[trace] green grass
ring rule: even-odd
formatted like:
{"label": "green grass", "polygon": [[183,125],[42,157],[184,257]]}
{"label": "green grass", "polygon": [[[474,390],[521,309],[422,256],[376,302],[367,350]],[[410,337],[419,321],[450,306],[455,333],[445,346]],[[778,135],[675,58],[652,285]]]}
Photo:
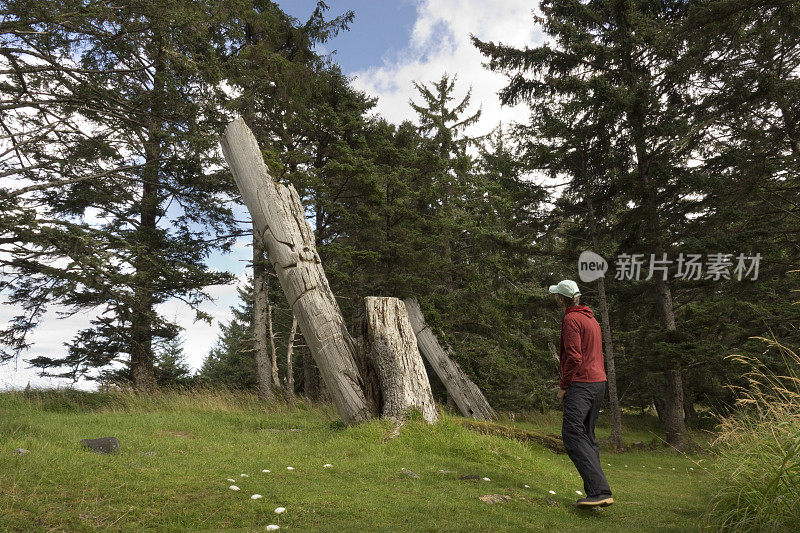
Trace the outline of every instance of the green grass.
{"label": "green grass", "polygon": [[[629,413],[624,410],[622,415],[623,433],[623,445],[628,446],[634,446],[641,442],[640,447],[654,450],[670,448],[664,439],[664,430],[656,416],[648,414],[642,415]],[[561,436],[562,411],[551,411],[545,413],[531,412],[515,416],[512,421],[508,415],[501,414],[499,422],[506,424],[512,424],[520,428]],[[595,434],[600,443],[601,451],[611,452],[611,446],[608,441],[610,436],[610,418],[607,410],[602,409],[597,422]],[[716,436],[715,432],[705,429],[689,428],[690,434],[694,442],[706,450]],[[702,427],[711,426],[707,420],[705,413]]]}
{"label": "green grass", "polygon": [[[543,447],[471,432],[449,416],[433,427],[412,419],[394,439],[385,440],[393,425],[384,420],[353,427],[342,427],[331,408],[298,403],[296,407],[259,403],[254,396],[240,393],[170,393],[151,399],[116,393],[47,392],[0,394],[0,530],[226,530],[263,531],[267,524],[279,524],[283,530],[370,531],[519,531],[524,530],[589,531],[696,530],[714,486],[704,467],[710,460],[704,455],[683,456],[665,452],[600,453],[617,504],[599,511],[581,511],[571,506],[583,484],[568,457],[550,452]],[[112,455],[96,455],[81,449],[79,439],[114,435],[121,440],[121,451]],[[544,432],[557,432],[560,413],[554,412],[520,424]],[[491,506],[477,499],[484,494],[508,494],[512,501]],[[472,481],[458,479],[468,473],[492,479]],[[418,473],[418,480],[401,473],[403,467]],[[18,457],[11,450],[20,447],[31,451]],[[286,514],[274,515],[277,506],[287,507]],[[230,491],[230,477],[242,490]],[[254,492],[264,496],[259,500],[249,499]]]}

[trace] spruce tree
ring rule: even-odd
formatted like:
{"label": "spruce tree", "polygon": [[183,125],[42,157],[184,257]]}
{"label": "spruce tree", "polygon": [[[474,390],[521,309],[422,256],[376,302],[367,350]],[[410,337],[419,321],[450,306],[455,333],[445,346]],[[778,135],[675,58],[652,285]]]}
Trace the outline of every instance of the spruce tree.
{"label": "spruce tree", "polygon": [[[534,48],[518,49],[473,38],[473,42],[489,59],[488,68],[511,74],[509,83],[500,93],[502,103],[530,102],[534,105],[531,120],[546,128],[552,122],[545,102],[556,101],[575,118],[578,127],[570,130],[568,121],[545,133],[550,138],[562,137],[572,141],[572,149],[587,150],[588,146],[575,142],[585,134],[580,129],[595,114],[609,129],[613,149],[622,155],[613,159],[622,165],[611,174],[615,190],[628,201],[629,211],[619,216],[630,242],[639,251],[660,258],[676,245],[686,216],[698,208],[686,195],[691,189],[695,173],[686,163],[690,155],[697,150],[701,136],[691,119],[691,98],[683,79],[670,77],[669,67],[675,64],[677,51],[664,44],[684,12],[681,2],[670,3],[614,1],[581,2],[576,0],[546,0],[541,3],[542,16],[537,18],[554,42]],[[675,318],[671,282],[656,274],[651,281],[654,309],[663,333],[647,332],[648,337],[654,338],[654,364],[661,367],[664,383],[664,423],[669,444],[682,449],[687,439],[683,413],[680,337]]]}
{"label": "spruce tree", "polygon": [[446,75],[429,86],[415,84],[423,102],[411,105],[418,113],[424,153],[429,161],[425,168],[430,181],[421,188],[423,202],[418,206],[423,221],[428,221],[429,247],[435,254],[426,271],[430,292],[412,294],[419,298],[429,324],[435,328],[441,340],[450,345],[457,360],[476,380],[495,405],[507,407],[520,406],[530,402],[532,396],[543,398],[547,386],[541,376],[549,362],[546,345],[536,345],[530,305],[533,274],[537,266],[531,264],[532,243],[541,227],[537,220],[543,190],[523,179],[521,166],[514,161],[507,139],[499,128],[492,136],[470,136],[464,131],[479,120],[480,111],[469,111],[470,91],[460,98],[456,97],[456,79]]}
{"label": "spruce tree", "polygon": [[30,361],[48,375],[77,377],[118,360],[129,365],[136,389],[147,391],[155,386],[153,344],[176,337],[180,328],[157,311],[158,305],[176,297],[196,310],[198,319],[211,319],[197,309],[208,297],[203,287],[230,281],[230,275],[206,269],[205,259],[213,248],[230,246],[235,227],[225,195],[230,186],[217,168],[216,135],[224,121],[219,112],[216,67],[220,55],[212,32],[217,5],[200,2],[174,0],[164,3],[4,2],[2,36],[4,65],[14,73],[4,78],[2,121],[10,135],[12,157],[1,159],[2,171],[13,184],[3,187],[4,202],[13,201],[11,226],[4,227],[2,263],[6,273],[2,287],[9,301],[24,309],[2,333],[5,359],[30,346],[26,338],[50,304],[67,314],[93,313],[92,325],[69,341],[67,357],[41,356]]}

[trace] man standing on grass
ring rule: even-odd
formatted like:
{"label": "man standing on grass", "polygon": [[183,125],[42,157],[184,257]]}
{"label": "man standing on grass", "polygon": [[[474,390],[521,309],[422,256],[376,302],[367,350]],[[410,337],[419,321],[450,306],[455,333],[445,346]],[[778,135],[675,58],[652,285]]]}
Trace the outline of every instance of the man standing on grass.
{"label": "man standing on grass", "polygon": [[580,294],[577,284],[571,280],[564,280],[548,288],[549,292],[555,294],[556,301],[564,313],[562,321],[560,345],[560,359],[561,377],[558,398],[563,404],[562,439],[567,452],[583,480],[586,497],[577,500],[576,507],[608,506],[614,503],[611,490],[601,467],[598,443],[595,436],[595,424],[605,393],[606,379],[600,327],[590,308],[580,305]]}

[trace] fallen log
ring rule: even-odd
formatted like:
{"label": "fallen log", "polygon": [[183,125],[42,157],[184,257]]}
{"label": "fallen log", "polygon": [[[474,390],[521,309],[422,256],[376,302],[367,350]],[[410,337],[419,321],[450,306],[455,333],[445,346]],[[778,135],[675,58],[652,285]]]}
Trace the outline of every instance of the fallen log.
{"label": "fallen log", "polygon": [[420,351],[429,363],[445,386],[449,395],[453,400],[461,413],[465,416],[481,420],[491,420],[497,417],[494,411],[480,390],[448,355],[425,322],[420,306],[414,297],[404,300],[410,322],[417,340]]}

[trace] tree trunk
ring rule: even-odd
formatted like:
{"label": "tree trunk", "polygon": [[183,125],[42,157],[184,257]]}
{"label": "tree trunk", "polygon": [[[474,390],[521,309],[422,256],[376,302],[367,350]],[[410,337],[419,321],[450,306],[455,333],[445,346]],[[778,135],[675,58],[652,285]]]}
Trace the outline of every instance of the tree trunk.
{"label": "tree trunk", "polygon": [[152,293],[149,273],[145,271],[147,267],[143,267],[136,274],[136,285],[135,292],[136,296],[131,321],[131,371],[134,389],[139,392],[150,393],[154,392],[156,388],[154,365],[154,357],[152,347]]}
{"label": "tree trunk", "polygon": [[269,296],[269,288],[266,284],[265,290],[267,313],[268,336],[270,347],[271,369],[272,373],[271,380],[275,388],[280,389],[281,387],[278,373],[277,354],[275,343],[275,337],[273,323],[273,308]]}
{"label": "tree trunk", "polygon": [[158,246],[157,224],[161,189],[160,162],[162,154],[162,128],[160,115],[163,104],[163,51],[160,38],[155,41],[154,74],[153,88],[151,92],[151,112],[148,118],[147,137],[144,141],[145,163],[142,174],[142,197],[139,205],[140,211],[139,225],[136,229],[136,256],[132,262],[135,270],[134,281],[134,292],[135,298],[131,311],[131,334],[130,363],[134,389],[140,392],[151,393],[156,387],[152,342],[153,338],[153,319],[155,318],[153,288],[154,274],[151,258],[159,253]]}
{"label": "tree trunk", "polygon": [[295,189],[273,182],[268,173],[255,137],[241,118],[230,123],[221,139],[222,150],[260,236],[267,248],[268,255],[311,353],[315,360],[342,421],[348,424],[356,423],[372,418],[363,390],[364,385],[356,364],[355,345],[345,326],[341,311],[333,295],[325,275],[316,248],[313,233],[305,218],[305,212]]}
{"label": "tree trunk", "polygon": [[685,421],[692,421],[696,420],[697,416],[697,412],[694,406],[694,402],[692,398],[684,391],[684,405]]}
{"label": "tree trunk", "polygon": [[616,452],[624,448],[622,437],[621,408],[618,395],[613,347],[613,340],[611,332],[604,281],[603,276],[597,280],[599,307],[601,319],[601,325],[603,330],[605,354],[606,368],[609,392],[609,404],[611,417],[611,427],[610,440]]}
{"label": "tree trunk", "polygon": [[495,412],[489,404],[480,390],[447,354],[425,322],[420,306],[415,298],[403,300],[420,350],[445,386],[449,395],[453,398],[461,413],[465,416],[483,420],[490,420],[496,418]]}
{"label": "tree trunk", "polygon": [[[665,428],[667,442],[678,450],[683,450],[687,443],[687,433],[685,425],[683,407],[683,391],[680,359],[673,356],[668,358],[663,362],[664,390],[664,402],[659,411],[661,420]],[[653,278],[656,295],[656,305],[662,329],[668,332],[676,332],[673,303],[668,282],[659,274],[655,274]],[[653,190],[648,190],[648,206],[653,214],[650,224],[655,256],[661,259],[663,251],[663,247],[656,219],[657,211]],[[652,188],[652,182],[648,179],[647,184]]]}
{"label": "tree trunk", "polygon": [[[683,406],[683,390],[681,370],[681,363],[679,359],[671,358],[664,362],[664,402],[661,414],[666,431],[666,441],[678,450],[683,450],[687,443],[687,434],[684,417]],[[658,310],[662,328],[669,332],[676,331],[671,293],[667,283],[660,275],[653,275],[656,289]],[[662,249],[659,242],[655,248],[659,258]]]}
{"label": "tree trunk", "polygon": [[364,302],[365,312],[362,326],[363,352],[366,361],[376,375],[378,388],[372,395],[380,397],[374,399],[383,417],[403,418],[410,409],[418,409],[429,424],[438,421],[438,416],[430,385],[405,306],[399,299],[386,297],[367,297]]}
{"label": "tree trunk", "polygon": [[253,330],[257,386],[259,395],[265,400],[273,400],[275,396],[272,385],[272,375],[271,362],[267,345],[267,305],[268,295],[266,291],[268,281],[265,262],[263,254],[263,244],[258,241],[255,225],[253,231],[253,273],[254,307]]}
{"label": "tree trunk", "polygon": [[[647,149],[655,142],[646,135],[645,125],[647,117],[645,103],[639,95],[645,93],[641,91],[639,84],[653,82],[651,78],[641,79],[642,68],[637,65],[633,47],[634,42],[628,22],[627,14],[621,3],[617,12],[617,22],[623,35],[623,55],[621,73],[632,98],[630,108],[626,110],[636,157],[636,170],[641,201],[648,217],[648,242],[652,247],[656,257],[660,259],[664,250],[660,217],[657,186],[653,177],[653,154]],[[687,435],[684,422],[680,360],[668,356],[663,365],[665,394],[663,408],[659,410],[666,432],[667,442],[680,451],[686,446]],[[656,296],[656,304],[661,323],[662,329],[669,332],[676,330],[673,306],[669,284],[656,273],[653,277]]]}
{"label": "tree trunk", "polygon": [[664,419],[663,415],[664,409],[664,403],[663,399],[659,398],[652,398],[650,408],[662,424],[664,423]]}
{"label": "tree trunk", "polygon": [[303,384],[305,397],[313,401],[318,401],[320,397],[319,376],[313,361],[309,353],[304,353],[303,358]]}
{"label": "tree trunk", "polygon": [[[670,356],[663,364],[664,388],[664,403],[659,412],[661,420],[665,428],[667,442],[678,450],[683,450],[687,443],[687,434],[684,420],[683,405],[683,390],[681,376],[681,361]],[[660,227],[655,185],[650,174],[650,157],[647,153],[640,118],[633,117],[637,162],[637,173],[643,184],[645,207],[650,217],[648,223],[650,241],[656,258],[661,259],[664,249]],[[653,275],[657,311],[662,329],[668,332],[676,331],[673,303],[669,283],[659,273]]]}
{"label": "tree trunk", "polygon": [[666,430],[666,441],[678,450],[683,450],[687,443],[687,435],[684,418],[682,380],[680,365],[680,361],[667,361],[664,366],[664,392],[663,420]]}
{"label": "tree trunk", "polygon": [[149,333],[149,325],[145,324],[139,323],[132,333],[132,340],[133,344],[131,356],[131,370],[134,389],[139,392],[152,393],[156,388],[154,365],[151,346],[151,336]]}
{"label": "tree trunk", "polygon": [[[610,440],[615,451],[623,450],[621,414],[621,409],[618,397],[612,335],[610,325],[610,320],[605,289],[605,279],[601,276],[597,281],[599,311],[600,315],[604,348],[609,397],[609,405],[611,413],[611,427]],[[600,254],[597,224],[591,196],[587,194],[587,204],[589,213],[589,227],[591,234],[594,252]]]}
{"label": "tree trunk", "polygon": [[286,394],[290,397],[294,397],[295,386],[293,370],[293,363],[292,359],[297,326],[297,319],[293,314],[292,319],[292,323],[287,348],[287,359],[286,382]]}

